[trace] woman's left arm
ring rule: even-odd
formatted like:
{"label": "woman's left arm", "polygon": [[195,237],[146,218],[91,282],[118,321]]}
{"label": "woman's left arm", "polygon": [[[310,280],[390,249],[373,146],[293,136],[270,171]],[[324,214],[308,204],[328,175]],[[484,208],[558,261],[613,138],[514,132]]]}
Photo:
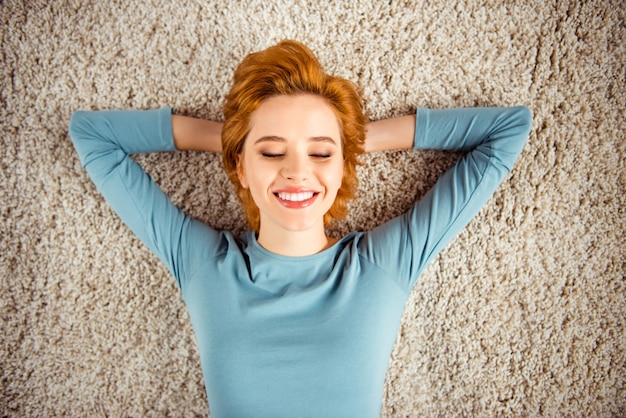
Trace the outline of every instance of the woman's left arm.
{"label": "woman's left arm", "polygon": [[365,152],[372,152],[389,150],[408,149],[413,147],[415,133],[416,115],[411,115],[385,119],[368,123],[367,128],[365,144]]}
{"label": "woman's left arm", "polygon": [[[471,108],[438,110],[418,109],[411,146],[416,149],[434,149],[467,152],[458,162],[441,176],[433,188],[405,214],[376,229],[369,234],[371,257],[386,268],[393,269],[396,276],[408,279],[403,285],[410,289],[423,269],[429,262],[476,214],[489,199],[512,168],[528,137],[532,122],[532,114],[528,108],[520,106],[509,108]],[[398,122],[401,147],[405,145],[406,119]],[[375,245],[384,242],[395,245]],[[387,122],[393,124],[394,118]]]}

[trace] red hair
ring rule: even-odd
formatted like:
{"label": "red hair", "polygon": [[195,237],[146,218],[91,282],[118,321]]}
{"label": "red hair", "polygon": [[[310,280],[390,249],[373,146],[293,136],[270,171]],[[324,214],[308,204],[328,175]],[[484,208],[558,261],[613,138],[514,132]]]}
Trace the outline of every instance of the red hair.
{"label": "red hair", "polygon": [[312,52],[304,44],[287,40],[262,51],[250,54],[244,58],[235,71],[233,84],[224,104],[225,121],[222,131],[222,140],[223,162],[227,173],[244,208],[250,227],[258,232],[260,224],[260,214],[249,190],[241,185],[237,173],[237,162],[243,150],[243,146],[249,130],[249,123],[252,114],[265,99],[280,95],[313,94],[324,98],[329,104],[336,116],[340,126],[344,164],[342,183],[333,204],[324,218],[326,226],[333,218],[342,220],[348,213],[347,203],[355,196],[358,183],[356,172],[359,154],[363,152],[366,120],[363,111],[361,98],[356,85],[348,80],[326,74],[321,65]]}

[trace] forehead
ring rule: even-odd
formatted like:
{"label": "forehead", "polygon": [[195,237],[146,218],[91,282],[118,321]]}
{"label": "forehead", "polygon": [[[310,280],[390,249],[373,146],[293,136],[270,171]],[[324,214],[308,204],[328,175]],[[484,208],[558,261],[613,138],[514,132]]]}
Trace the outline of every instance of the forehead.
{"label": "forehead", "polygon": [[275,136],[290,139],[295,139],[326,136],[338,140],[340,139],[340,129],[338,120],[332,108],[324,98],[310,94],[292,96],[281,95],[264,100],[252,114],[250,120],[249,133],[248,137]]}

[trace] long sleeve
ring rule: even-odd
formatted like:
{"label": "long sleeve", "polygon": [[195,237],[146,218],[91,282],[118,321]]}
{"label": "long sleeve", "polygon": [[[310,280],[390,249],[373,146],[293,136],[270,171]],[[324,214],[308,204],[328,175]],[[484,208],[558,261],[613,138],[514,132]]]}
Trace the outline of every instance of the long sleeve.
{"label": "long sleeve", "polygon": [[172,134],[170,108],[147,111],[120,111],[76,112],[71,118],[69,132],[82,164],[105,199],[123,221],[167,266],[181,285],[181,277],[185,276],[184,268],[190,266],[180,262],[200,247],[205,247],[207,243],[217,245],[218,233],[185,215],[153,181],[150,177],[129,155],[135,153],[169,151],[175,150]]}
{"label": "long sleeve", "polygon": [[442,175],[432,189],[405,214],[381,226],[367,235],[366,256],[386,270],[395,274],[404,290],[410,290],[425,267],[469,222],[490,198],[506,175],[512,168],[528,137],[533,116],[528,108],[520,106],[509,108],[472,108],[441,110],[418,109],[414,142],[414,148],[451,150],[468,152],[456,164]]}

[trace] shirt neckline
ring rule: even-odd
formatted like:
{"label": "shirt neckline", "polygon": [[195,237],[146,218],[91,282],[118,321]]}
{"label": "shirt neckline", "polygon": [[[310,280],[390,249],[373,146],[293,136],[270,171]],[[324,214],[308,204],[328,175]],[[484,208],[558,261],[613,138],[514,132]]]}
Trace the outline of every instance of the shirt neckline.
{"label": "shirt neckline", "polygon": [[259,244],[257,239],[257,235],[253,230],[247,233],[248,237],[249,247],[263,256],[283,262],[299,262],[314,261],[318,259],[322,259],[335,254],[344,246],[344,242],[351,237],[354,233],[346,235],[339,239],[331,246],[315,254],[304,256],[287,256],[274,253],[266,249]]}

